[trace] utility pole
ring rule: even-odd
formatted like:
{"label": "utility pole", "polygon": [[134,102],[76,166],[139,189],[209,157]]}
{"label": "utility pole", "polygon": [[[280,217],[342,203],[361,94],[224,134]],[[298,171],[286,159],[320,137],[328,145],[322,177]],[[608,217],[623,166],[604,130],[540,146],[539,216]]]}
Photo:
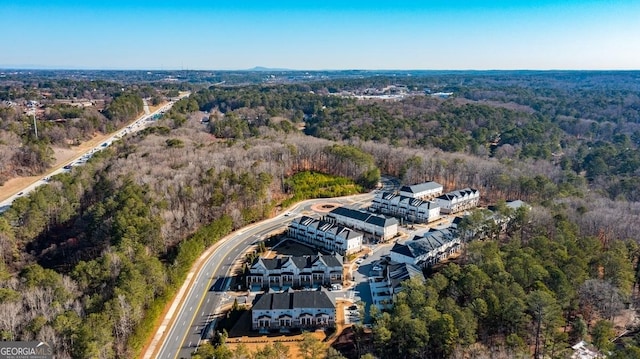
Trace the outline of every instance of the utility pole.
{"label": "utility pole", "polygon": [[35,111],[34,109],[33,115],[33,119],[35,135],[36,141],[38,138],[37,125]]}

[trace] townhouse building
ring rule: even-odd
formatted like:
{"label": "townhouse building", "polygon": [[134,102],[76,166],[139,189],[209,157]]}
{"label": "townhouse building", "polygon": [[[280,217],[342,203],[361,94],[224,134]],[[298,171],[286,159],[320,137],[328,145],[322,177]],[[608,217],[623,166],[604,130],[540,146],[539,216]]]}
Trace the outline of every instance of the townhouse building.
{"label": "townhouse building", "polygon": [[269,330],[274,329],[285,331],[298,328],[307,329],[315,329],[335,326],[336,312],[336,305],[327,294],[325,291],[302,291],[300,292],[268,293],[264,294],[257,299],[251,308],[252,324],[252,329],[257,330]]}
{"label": "townhouse building", "polygon": [[431,181],[413,185],[406,185],[401,187],[399,194],[402,196],[420,199],[426,200],[434,198],[443,194],[443,186],[436,182]]}
{"label": "townhouse building", "polygon": [[441,213],[448,214],[456,213],[476,207],[479,203],[480,197],[480,193],[477,189],[469,188],[458,190],[447,193],[440,196],[436,197],[435,201],[440,208]]}
{"label": "townhouse building", "polygon": [[282,289],[296,287],[312,287],[326,285],[339,284],[343,284],[343,265],[341,257],[334,255],[327,255],[320,254],[316,255],[288,256],[279,256],[275,258],[266,258],[262,257],[256,258],[249,268],[246,277],[246,283],[248,288],[257,290],[265,288],[276,289]]}
{"label": "townhouse building", "polygon": [[362,249],[363,234],[341,225],[326,221],[315,219],[307,216],[303,216],[293,220],[289,226],[287,232],[290,237],[330,253],[336,253],[343,256],[358,252]]}
{"label": "townhouse building", "polygon": [[388,218],[383,215],[375,214],[366,211],[344,207],[337,207],[328,213],[327,217],[330,221],[367,233],[372,238],[383,241],[388,240],[397,235],[398,231],[398,221],[394,218]]}
{"label": "townhouse building", "polygon": [[396,243],[391,250],[390,255],[390,259],[395,262],[412,264],[421,267],[426,267],[431,266],[437,263],[460,250],[460,239],[455,232],[447,228],[439,230],[432,230],[421,235],[417,235],[411,240],[401,243]]}
{"label": "townhouse building", "polygon": [[371,210],[388,215],[399,217],[407,221],[417,223],[428,223],[437,220],[440,216],[440,208],[435,201],[426,201],[421,199],[399,195],[389,192],[378,192],[372,201]]}

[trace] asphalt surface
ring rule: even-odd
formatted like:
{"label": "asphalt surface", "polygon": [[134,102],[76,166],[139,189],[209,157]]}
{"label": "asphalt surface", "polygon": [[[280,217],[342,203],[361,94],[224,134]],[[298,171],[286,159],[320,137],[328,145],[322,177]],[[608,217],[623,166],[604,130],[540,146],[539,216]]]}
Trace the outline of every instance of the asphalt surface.
{"label": "asphalt surface", "polygon": [[[277,229],[283,229],[295,218],[303,214],[309,214],[315,204],[329,202],[358,208],[372,200],[374,192],[366,194],[345,197],[309,200],[298,204],[284,213],[275,217],[239,230],[224,239],[216,250],[206,260],[202,268],[196,275],[195,280],[182,304],[178,309],[172,325],[163,342],[156,358],[165,359],[190,358],[192,353],[196,351],[204,329],[207,325],[219,312],[224,305],[232,303],[233,297],[225,293],[229,289],[232,274],[230,270],[235,262],[244,258],[244,254],[255,242],[264,238],[270,233]],[[382,190],[392,190],[397,186],[395,182],[385,182]]]}
{"label": "asphalt surface", "polygon": [[[73,166],[83,165],[95,152],[105,149],[115,141],[131,133],[137,132],[143,129],[153,122],[152,120],[155,115],[168,111],[175,103],[175,101],[171,101],[152,113],[150,113],[148,105],[145,103],[144,108],[145,114],[141,116],[135,121],[124,128],[114,133],[98,145],[75,158],[66,164],[44,175],[37,181],[18,191],[13,195],[0,203],[0,213],[4,212],[10,208],[14,200],[20,197],[26,196],[38,187],[49,182],[50,177],[66,172],[69,172]],[[191,95],[188,93],[181,96],[181,98]]]}

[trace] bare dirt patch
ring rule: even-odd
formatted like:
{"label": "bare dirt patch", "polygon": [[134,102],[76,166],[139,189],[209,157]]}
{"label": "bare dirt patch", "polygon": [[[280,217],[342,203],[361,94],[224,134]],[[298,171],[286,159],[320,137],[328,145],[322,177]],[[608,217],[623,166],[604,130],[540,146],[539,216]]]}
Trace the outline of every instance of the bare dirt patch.
{"label": "bare dirt patch", "polygon": [[[299,345],[303,338],[302,334],[298,333],[290,334],[259,334],[250,330],[250,311],[246,311],[229,333],[229,337],[226,343],[229,348],[233,351],[241,342],[250,352],[255,352],[268,344],[272,344],[276,342],[280,342],[289,348],[289,358],[296,358],[300,357]],[[336,329],[329,337],[323,330],[312,331],[312,335],[324,343],[327,347],[334,344],[338,339],[343,338],[343,332],[352,326],[351,324],[345,325],[344,307],[353,304],[348,301],[338,300],[336,304]]]}
{"label": "bare dirt patch", "polygon": [[318,203],[320,204],[313,205],[311,208],[313,211],[323,213],[327,213],[339,206],[341,205],[337,203]]}
{"label": "bare dirt patch", "polygon": [[[15,177],[6,181],[0,188],[0,201],[3,201],[17,193],[23,190],[30,185],[49,175],[54,171],[62,167],[70,161],[82,155],[82,154],[95,147],[112,135],[110,134],[95,133],[93,137],[77,146],[73,146],[69,148],[53,148],[54,152],[55,162],[50,169],[41,175],[24,177]],[[124,126],[125,127],[137,121],[143,113],[134,120]],[[159,108],[161,105],[155,107]]]}
{"label": "bare dirt patch", "polygon": [[17,193],[63,166],[73,159],[78,157],[92,148],[96,146],[109,137],[109,134],[96,134],[93,138],[83,143],[78,146],[74,146],[70,148],[53,148],[55,160],[55,162],[51,168],[41,175],[22,177],[15,177],[6,181],[4,185],[0,186],[0,201],[3,201]]}

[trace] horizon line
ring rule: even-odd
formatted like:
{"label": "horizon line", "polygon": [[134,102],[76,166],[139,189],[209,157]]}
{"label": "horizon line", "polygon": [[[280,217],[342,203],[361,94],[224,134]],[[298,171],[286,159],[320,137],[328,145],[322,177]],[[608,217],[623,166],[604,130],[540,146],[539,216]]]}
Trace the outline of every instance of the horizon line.
{"label": "horizon line", "polygon": [[413,71],[436,72],[507,72],[511,71],[532,72],[626,72],[640,71],[640,68],[635,69],[629,68],[612,68],[604,69],[586,68],[582,69],[550,68],[529,68],[507,69],[496,68],[486,69],[476,69],[472,68],[464,69],[422,69],[418,68],[406,69],[380,68],[382,69],[366,68],[349,68],[317,69],[307,69],[285,68],[256,66],[251,68],[235,69],[200,69],[178,68],[157,69],[149,68],[118,68],[80,67],[34,66],[24,65],[20,66],[10,65],[0,65],[0,71],[10,70],[13,71],[121,71],[174,72],[178,71],[191,72],[202,72],[206,71],[227,72],[323,72],[358,71],[373,72],[377,71],[384,72],[404,72]]}

